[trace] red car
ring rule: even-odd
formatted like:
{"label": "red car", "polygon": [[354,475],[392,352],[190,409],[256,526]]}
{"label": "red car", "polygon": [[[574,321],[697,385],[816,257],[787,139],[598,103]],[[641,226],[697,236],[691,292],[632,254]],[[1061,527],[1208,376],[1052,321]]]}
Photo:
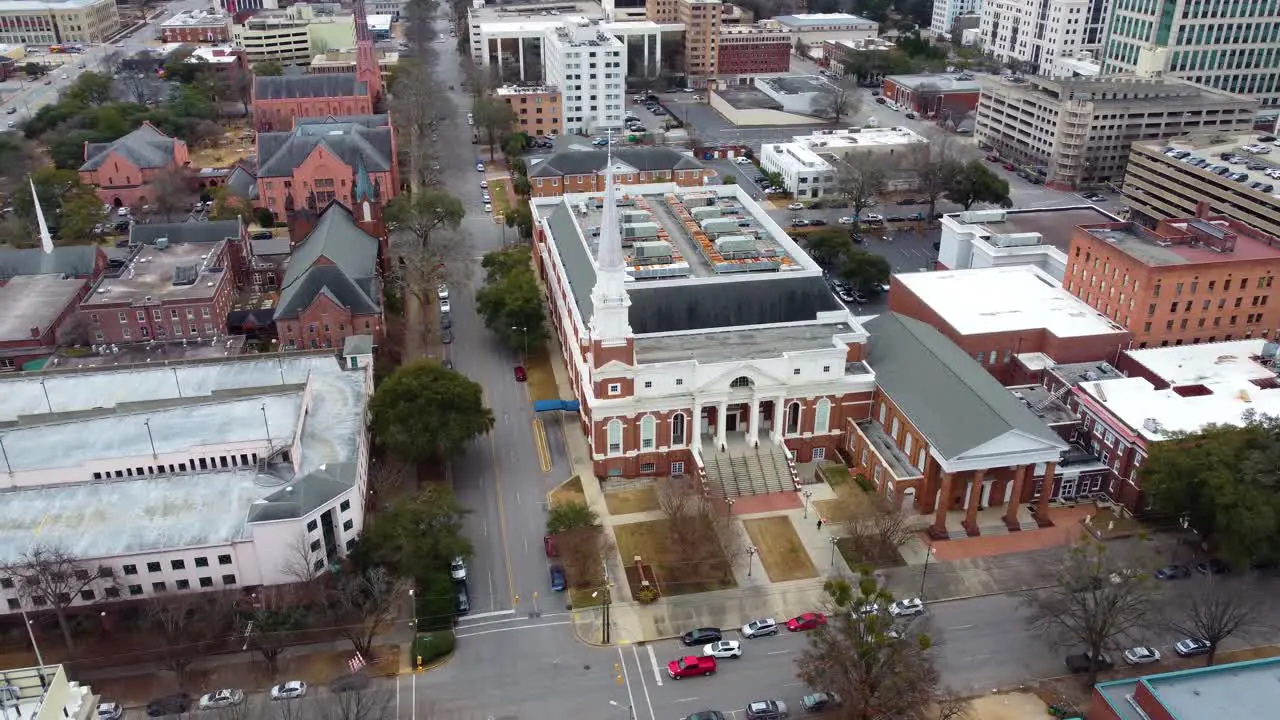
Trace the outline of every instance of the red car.
{"label": "red car", "polygon": [[695,656],[691,655],[669,662],[668,667],[668,672],[671,678],[677,680],[686,677],[701,675],[708,676],[716,671],[716,661],[714,657],[706,656]]}
{"label": "red car", "polygon": [[792,632],[807,630],[811,630],[827,624],[827,619],[825,614],[809,612],[786,621],[787,629]]}
{"label": "red car", "polygon": [[1011,171],[1015,169],[1015,166],[1011,163],[1007,162],[1002,165],[1004,169]]}
{"label": "red car", "polygon": [[527,380],[527,376],[526,369],[522,366],[515,366],[514,371],[514,377],[517,382],[524,382]]}
{"label": "red car", "polygon": [[559,553],[558,548],[552,535],[544,535],[544,549],[547,557],[558,557]]}

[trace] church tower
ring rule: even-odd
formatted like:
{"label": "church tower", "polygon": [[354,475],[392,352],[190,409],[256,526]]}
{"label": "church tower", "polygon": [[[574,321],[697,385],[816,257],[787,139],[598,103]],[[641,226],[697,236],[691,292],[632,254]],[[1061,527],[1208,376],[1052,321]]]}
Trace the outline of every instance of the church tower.
{"label": "church tower", "polygon": [[368,26],[367,13],[364,0],[353,0],[353,15],[356,45],[356,74],[359,81],[365,82],[371,98],[376,104],[382,95],[383,90],[380,66],[371,32]]}
{"label": "church tower", "polygon": [[619,361],[629,365],[634,365],[634,337],[629,321],[630,300],[626,287],[628,279],[626,262],[622,242],[617,204],[618,192],[614,180],[612,156],[610,150],[605,173],[605,191],[597,257],[597,277],[591,296],[593,309],[590,326],[593,359],[593,367],[599,368],[611,361]]}
{"label": "church tower", "polygon": [[352,185],[352,213],[357,225],[365,232],[379,241],[379,264],[385,272],[388,268],[389,244],[389,236],[383,216],[383,208],[380,198],[380,186],[371,180],[362,159],[355,170]]}

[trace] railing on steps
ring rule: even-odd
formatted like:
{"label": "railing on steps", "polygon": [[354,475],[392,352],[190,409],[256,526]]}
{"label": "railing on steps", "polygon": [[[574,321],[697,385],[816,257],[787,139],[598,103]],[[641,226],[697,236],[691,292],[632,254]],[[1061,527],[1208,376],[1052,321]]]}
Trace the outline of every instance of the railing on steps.
{"label": "railing on steps", "polygon": [[801,483],[799,477],[797,464],[795,461],[794,454],[785,444],[780,438],[778,443],[785,458],[788,468],[793,489],[797,492],[801,490]]}

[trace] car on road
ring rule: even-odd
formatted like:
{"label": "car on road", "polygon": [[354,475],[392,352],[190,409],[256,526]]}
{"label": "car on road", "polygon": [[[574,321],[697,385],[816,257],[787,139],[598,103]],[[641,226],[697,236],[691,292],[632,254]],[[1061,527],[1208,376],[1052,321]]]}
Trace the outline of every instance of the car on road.
{"label": "car on road", "polygon": [[467,567],[465,561],[462,555],[454,558],[451,564],[450,571],[451,578],[456,581],[465,581],[467,578]]}
{"label": "car on road", "polygon": [[682,643],[686,646],[705,645],[709,643],[716,643],[722,640],[722,633],[718,628],[708,627],[704,627],[691,630],[683,634],[681,638]]}
{"label": "car on road", "polygon": [[908,206],[917,204],[919,202],[914,198],[903,198],[895,202],[898,206]]}
{"label": "car on road", "polygon": [[[1091,663],[1091,656],[1089,652],[1085,652],[1077,654],[1070,655],[1065,658],[1066,665],[1070,672],[1077,674],[1089,672]],[[1107,655],[1100,653],[1096,659],[1092,660],[1092,665],[1099,670],[1107,670],[1115,667]]]}
{"label": "car on road", "polygon": [[874,213],[869,213],[862,217],[862,222],[875,223],[883,222],[884,218],[882,215]]}
{"label": "car on road", "polygon": [[837,221],[838,224],[845,225],[851,225],[855,223],[855,218],[852,216],[841,216]]}
{"label": "car on road", "polygon": [[483,172],[485,171],[485,167],[483,162],[477,162],[476,165],[476,170],[479,172]]}
{"label": "car on road", "polygon": [[482,202],[486,203],[491,203],[492,199],[490,194],[486,191],[482,191]]}
{"label": "car on road", "polygon": [[558,547],[553,536],[549,535],[544,535],[543,542],[544,540],[544,551],[547,557],[558,557],[559,555]]}
{"label": "car on road", "polygon": [[488,214],[492,213],[492,205],[487,203],[483,206],[484,213]]}
{"label": "car on road", "polygon": [[837,707],[843,703],[838,694],[827,692],[819,692],[803,696],[801,700],[801,706],[808,712],[821,712]]}
{"label": "car on road", "polygon": [[889,612],[892,617],[899,618],[920,615],[924,613],[925,607],[923,601],[918,598],[908,598],[893,602],[889,607]]}
{"label": "car on road", "polygon": [[1141,665],[1155,663],[1161,661],[1161,654],[1154,648],[1146,646],[1141,646],[1128,649],[1124,651],[1123,656],[1125,662],[1130,665]]}
{"label": "car on road", "polygon": [[437,296],[439,300],[448,300],[450,296],[449,289],[447,285],[442,283],[437,286]]}
{"label": "car on road", "polygon": [[483,180],[480,183],[480,187],[482,190],[488,188],[488,184],[487,181]]}
{"label": "car on road", "polygon": [[794,218],[791,222],[791,227],[806,227],[810,225],[809,221],[803,218]]}
{"label": "car on road", "polygon": [[743,626],[740,631],[743,637],[749,639],[769,635],[776,635],[778,632],[778,626],[776,622],[773,618],[761,618],[752,620]]}
{"label": "car on road", "polygon": [[820,226],[827,226],[827,221],[820,219],[814,219],[809,221],[809,225],[817,227]]}
{"label": "car on road", "polygon": [[1181,657],[1192,657],[1207,654],[1211,649],[1209,643],[1201,639],[1195,638],[1184,638],[1176,643],[1174,647],[1176,653]]}
{"label": "car on road", "polygon": [[441,313],[450,313],[451,309],[450,301],[446,298],[445,299],[441,299],[439,304]]}
{"label": "car on road", "polygon": [[875,100],[876,104],[886,105],[888,101],[882,96],[877,96]]}
{"label": "car on road", "polygon": [[105,702],[97,704],[97,716],[98,720],[120,720],[123,713],[123,709],[118,703],[110,702]]}
{"label": "car on road", "polygon": [[804,210],[805,206],[801,203],[797,202],[793,202],[787,206],[787,209],[791,211],[797,211]]}
{"label": "car on road", "polygon": [[522,366],[518,365],[515,366],[513,371],[514,377],[517,382],[525,382],[527,379],[527,374],[526,369]]}
{"label": "car on road", "polygon": [[703,710],[685,717],[683,720],[727,720],[725,715],[719,711],[715,710]]}
{"label": "car on road", "polygon": [[549,569],[551,587],[554,592],[563,592],[566,588],[566,578],[564,568],[558,565],[552,565]]}
{"label": "car on road", "polygon": [[669,662],[667,668],[669,676],[675,680],[698,675],[709,676],[715,672],[717,668],[716,660],[712,657],[708,657],[689,655]]}
{"label": "car on road", "polygon": [[198,705],[201,710],[212,710],[221,709],[238,705],[244,702],[245,697],[243,691],[238,689],[222,689],[206,694],[199,699]]}
{"label": "car on road", "polygon": [[1213,558],[1196,564],[1195,568],[1198,573],[1205,574],[1219,575],[1228,573],[1232,570],[1227,563],[1219,558]]}
{"label": "car on road", "polygon": [[780,699],[771,699],[773,700],[754,701],[748,704],[745,709],[745,717],[751,720],[778,720],[789,717],[789,711],[784,701]]}
{"label": "car on road", "polygon": [[742,165],[749,165],[753,163],[748,157],[739,157],[735,158],[735,163]]}
{"label": "car on road", "polygon": [[11,115],[16,114],[17,111],[15,107],[11,107],[6,110],[6,114],[7,114]]}
{"label": "car on road", "polygon": [[339,694],[343,693],[363,690],[370,686],[371,681],[368,675],[360,673],[354,673],[345,675],[339,677],[329,683],[329,689],[332,693]]}
{"label": "car on road", "polygon": [[828,623],[825,614],[813,612],[808,612],[795,617],[788,620],[786,624],[788,631],[795,632],[815,629]]}
{"label": "car on road", "polygon": [[154,699],[147,704],[146,713],[149,717],[158,717],[183,714],[190,710],[192,703],[192,699],[190,695],[183,693],[178,693]]}
{"label": "car on road", "polygon": [[470,613],[470,602],[468,590],[465,583],[457,583],[455,586],[455,610],[458,615],[464,615]]}
{"label": "car on road", "polygon": [[296,699],[304,697],[307,692],[307,684],[299,680],[294,680],[273,686],[270,691],[270,698],[275,701]]}
{"label": "car on road", "polygon": [[1189,578],[1191,575],[1191,570],[1188,566],[1179,564],[1172,564],[1161,568],[1154,573],[1154,577],[1158,580],[1172,580]]}
{"label": "car on road", "polygon": [[720,659],[737,658],[742,656],[742,649],[740,641],[725,641],[723,640],[706,645],[703,649],[703,655]]}

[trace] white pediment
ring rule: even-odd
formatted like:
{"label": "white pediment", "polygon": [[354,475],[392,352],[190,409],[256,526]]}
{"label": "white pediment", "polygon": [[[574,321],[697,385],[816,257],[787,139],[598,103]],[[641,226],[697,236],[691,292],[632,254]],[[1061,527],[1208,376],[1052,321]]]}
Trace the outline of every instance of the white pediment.
{"label": "white pediment", "polygon": [[[618,161],[614,161],[612,165],[612,170],[615,176],[622,174],[628,174],[640,172],[638,169],[624,162]],[[609,168],[608,166],[601,168],[597,174],[602,176],[606,174]]]}
{"label": "white pediment", "polygon": [[1064,440],[1052,443],[1040,437],[1018,430],[1010,430],[989,441],[962,453],[952,460],[959,461],[969,459],[998,457],[1004,455],[1013,456],[1039,452],[1050,453],[1057,453],[1068,448]]}
{"label": "white pediment", "polygon": [[782,380],[763,370],[752,363],[747,362],[728,368],[723,372],[699,384],[697,389],[701,391],[714,392],[730,392],[730,385],[735,378],[745,376],[751,379],[755,385],[766,384],[773,386],[783,386]]}

